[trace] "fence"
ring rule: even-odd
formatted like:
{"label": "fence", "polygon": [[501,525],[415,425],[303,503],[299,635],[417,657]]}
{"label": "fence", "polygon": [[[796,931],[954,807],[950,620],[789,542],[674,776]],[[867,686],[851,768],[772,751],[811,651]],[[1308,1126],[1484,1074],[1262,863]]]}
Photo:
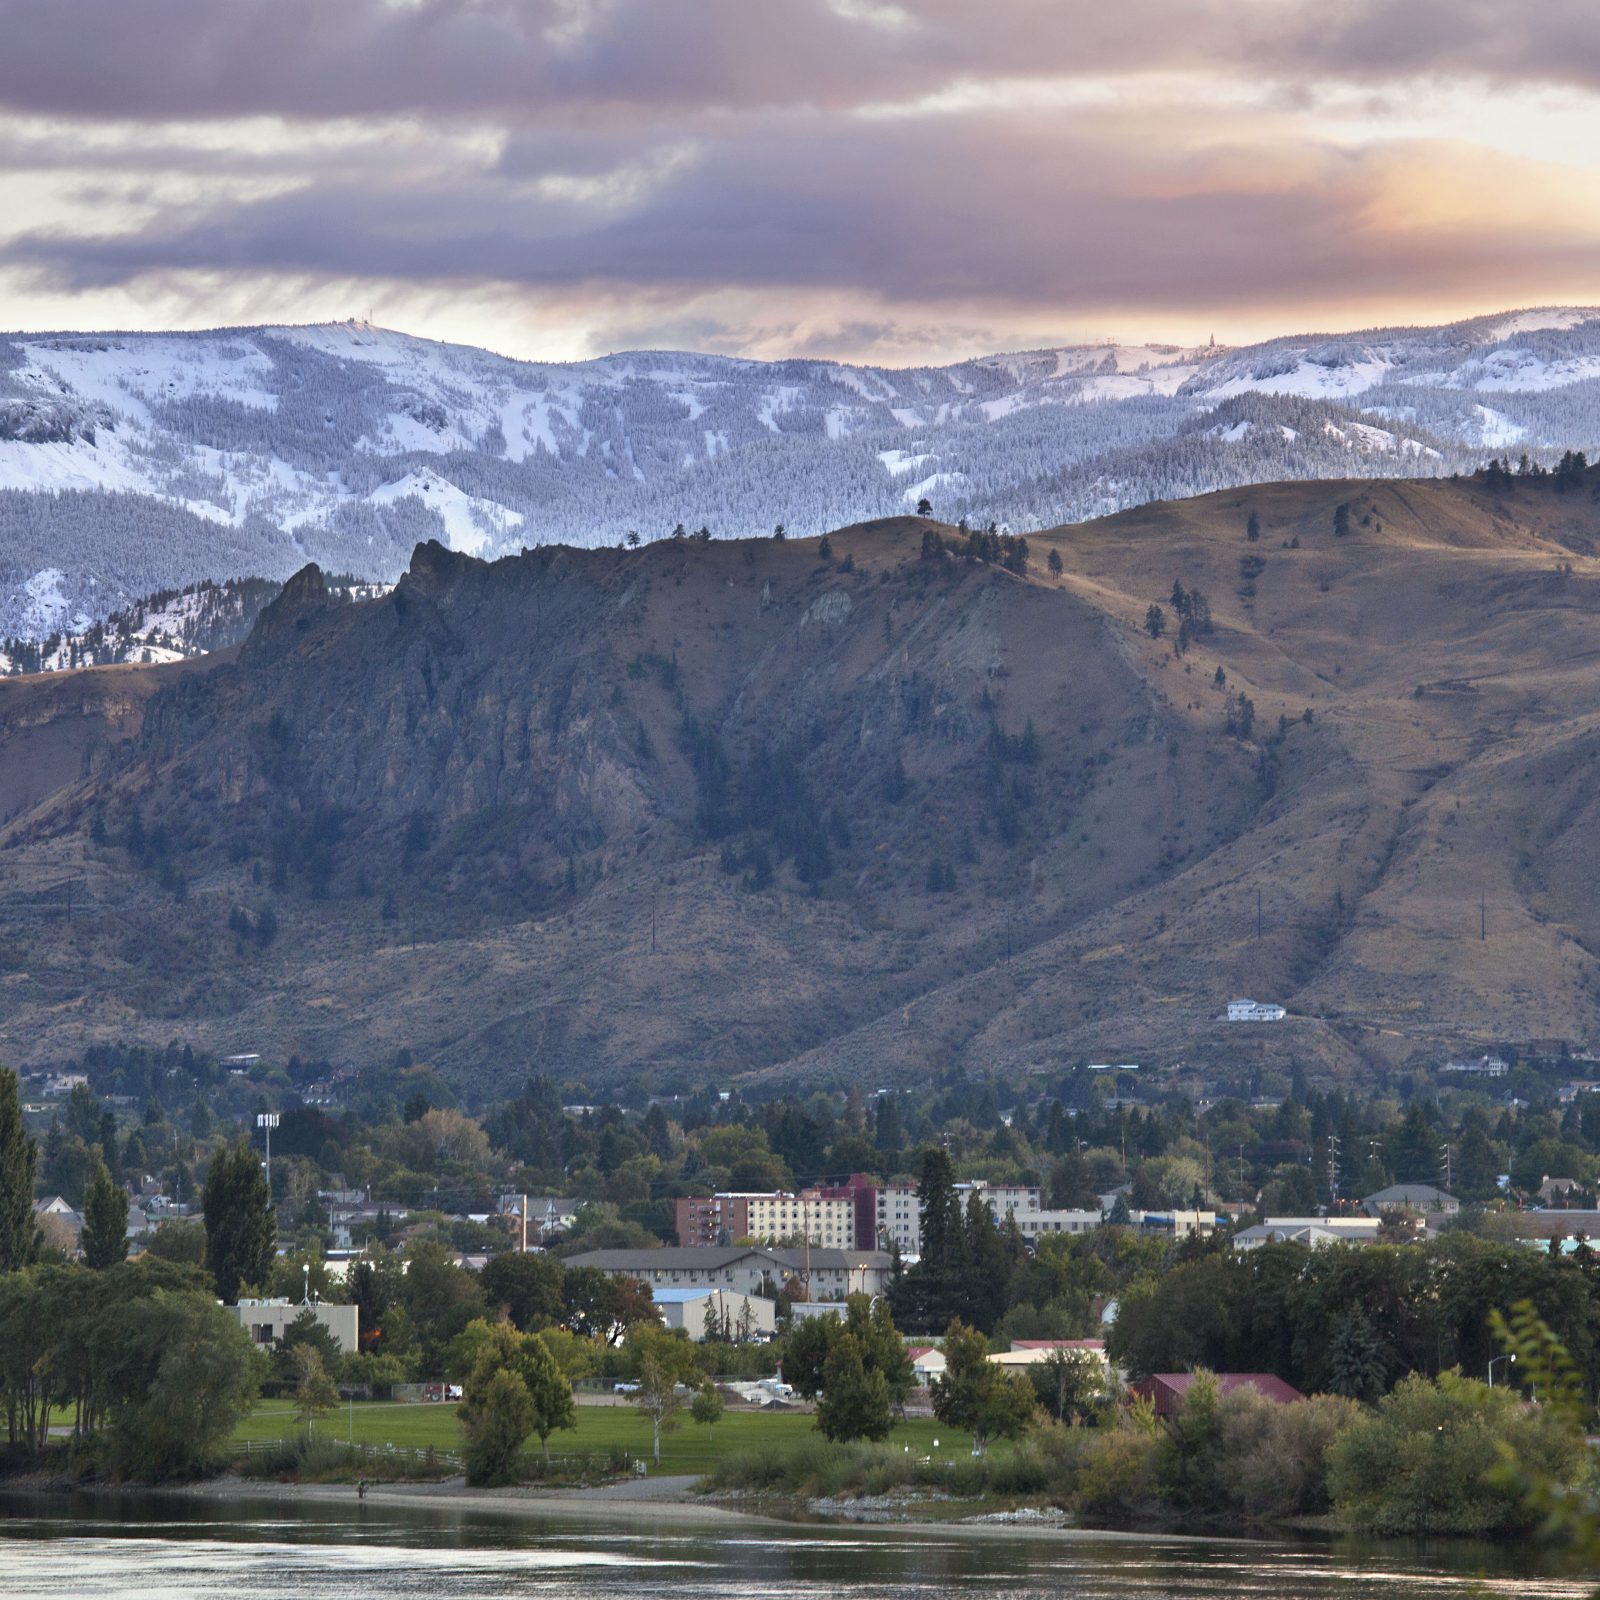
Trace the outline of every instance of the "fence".
{"label": "fence", "polygon": [[[430,1447],[397,1447],[393,1445],[352,1444],[318,1435],[315,1442],[361,1459],[377,1462],[402,1458],[418,1461],[426,1465],[442,1465],[457,1471],[465,1471],[465,1461],[459,1454]],[[271,1440],[235,1440],[229,1446],[230,1454],[247,1455],[291,1448],[303,1441],[303,1435]]]}

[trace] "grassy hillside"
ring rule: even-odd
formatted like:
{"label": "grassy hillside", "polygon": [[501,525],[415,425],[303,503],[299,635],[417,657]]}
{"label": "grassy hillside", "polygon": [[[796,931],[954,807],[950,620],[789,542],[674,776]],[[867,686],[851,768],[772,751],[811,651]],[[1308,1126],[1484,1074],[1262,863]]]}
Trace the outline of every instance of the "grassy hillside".
{"label": "grassy hillside", "polygon": [[[1563,492],[1550,480],[1288,484],[1163,504],[1030,538],[1027,568],[924,554],[928,533],[958,544],[957,530],[909,518],[845,529],[827,541],[673,542],[634,551],[542,550],[487,566],[427,545],[394,595],[357,607],[326,604],[314,573],[293,583],[234,661],[173,669],[153,698],[125,701],[124,741],[88,740],[58,681],[0,683],[0,772],[23,736],[80,751],[80,774],[63,774],[0,832],[0,1053],[43,1061],[97,1038],[138,1037],[368,1061],[405,1047],[482,1090],[541,1067],[586,1082],[647,1066],[665,1083],[803,1075],[881,1084],[949,1066],[1057,1069],[1082,1059],[1300,1062],[1335,1076],[1430,1058],[1478,1039],[1595,1036],[1600,913],[1589,890],[1600,669],[1599,474]],[[1290,1006],[1288,1023],[1240,1030],[1215,1017],[1240,992]],[[1175,653],[1174,581],[1206,596],[1213,625]],[[103,674],[73,677],[90,715]],[[269,944],[251,933],[270,902],[279,932]]]}

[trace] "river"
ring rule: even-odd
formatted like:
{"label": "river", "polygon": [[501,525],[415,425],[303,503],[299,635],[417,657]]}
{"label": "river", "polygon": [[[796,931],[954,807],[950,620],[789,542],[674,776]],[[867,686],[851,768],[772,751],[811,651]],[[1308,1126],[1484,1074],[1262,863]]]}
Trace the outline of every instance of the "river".
{"label": "river", "polygon": [[990,1534],[930,1528],[618,1524],[564,1518],[558,1511],[536,1518],[451,1509],[310,1503],[292,1507],[247,1500],[82,1495],[0,1497],[0,1595],[115,1600],[341,1600],[369,1596],[448,1600],[524,1595],[534,1600],[898,1600],[1179,1600],[1473,1600],[1477,1595],[1529,1600],[1573,1600],[1590,1592],[1584,1583],[1530,1572],[1525,1556],[1488,1547],[1440,1547],[1092,1536],[1053,1537],[1009,1529]]}

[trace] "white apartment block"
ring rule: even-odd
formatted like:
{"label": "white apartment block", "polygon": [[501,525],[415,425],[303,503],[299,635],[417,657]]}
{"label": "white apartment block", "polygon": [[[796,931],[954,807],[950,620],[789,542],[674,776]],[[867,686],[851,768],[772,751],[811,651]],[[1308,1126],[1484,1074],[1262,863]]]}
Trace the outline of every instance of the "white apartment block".
{"label": "white apartment block", "polygon": [[1008,1214],[1036,1213],[1041,1210],[1042,1196],[1038,1186],[995,1184],[979,1179],[955,1183],[955,1187],[964,1207],[973,1193],[977,1193],[993,1212],[997,1221],[1003,1221]]}
{"label": "white apartment block", "polygon": [[805,1194],[772,1193],[731,1196],[745,1203],[748,1237],[767,1243],[807,1239],[814,1247],[849,1250],[855,1245],[855,1207],[852,1199],[825,1199]]}
{"label": "white apartment block", "polygon": [[880,1248],[897,1248],[902,1256],[913,1257],[920,1255],[920,1213],[918,1191],[912,1186],[878,1188],[876,1192],[876,1231]]}

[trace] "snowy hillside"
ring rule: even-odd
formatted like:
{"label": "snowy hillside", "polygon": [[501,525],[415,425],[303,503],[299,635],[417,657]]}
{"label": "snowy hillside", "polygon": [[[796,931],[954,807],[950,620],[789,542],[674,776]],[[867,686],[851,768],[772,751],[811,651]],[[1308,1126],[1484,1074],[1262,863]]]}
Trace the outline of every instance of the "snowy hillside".
{"label": "snowy hillside", "polygon": [[991,356],[940,369],[892,369],[635,352],[570,365],[524,363],[355,323],[164,335],[16,335],[0,338],[0,637],[82,629],[143,593],[242,574],[280,579],[308,560],[378,580],[393,579],[423,537],[483,556],[542,542],[589,544],[661,536],[679,522],[727,536],[768,530],[779,520],[800,535],[933,501],[936,514],[1036,528],[1148,501],[1263,479],[1451,472],[1496,451],[1591,449],[1600,438],[1600,311],[1519,312],[1446,327],[1274,341],[1244,350],[1102,345]]}
{"label": "snowy hillside", "polygon": [[[283,589],[278,581],[249,578],[216,583],[206,579],[176,591],[160,591],[118,609],[103,619],[49,617],[35,611],[42,620],[34,633],[0,638],[0,676],[67,670],[83,666],[166,663],[201,655],[242,642],[260,614]],[[367,600],[386,592],[387,586],[355,583],[336,576],[328,582],[329,593],[342,600]],[[58,585],[61,574],[52,571],[49,578]]]}

